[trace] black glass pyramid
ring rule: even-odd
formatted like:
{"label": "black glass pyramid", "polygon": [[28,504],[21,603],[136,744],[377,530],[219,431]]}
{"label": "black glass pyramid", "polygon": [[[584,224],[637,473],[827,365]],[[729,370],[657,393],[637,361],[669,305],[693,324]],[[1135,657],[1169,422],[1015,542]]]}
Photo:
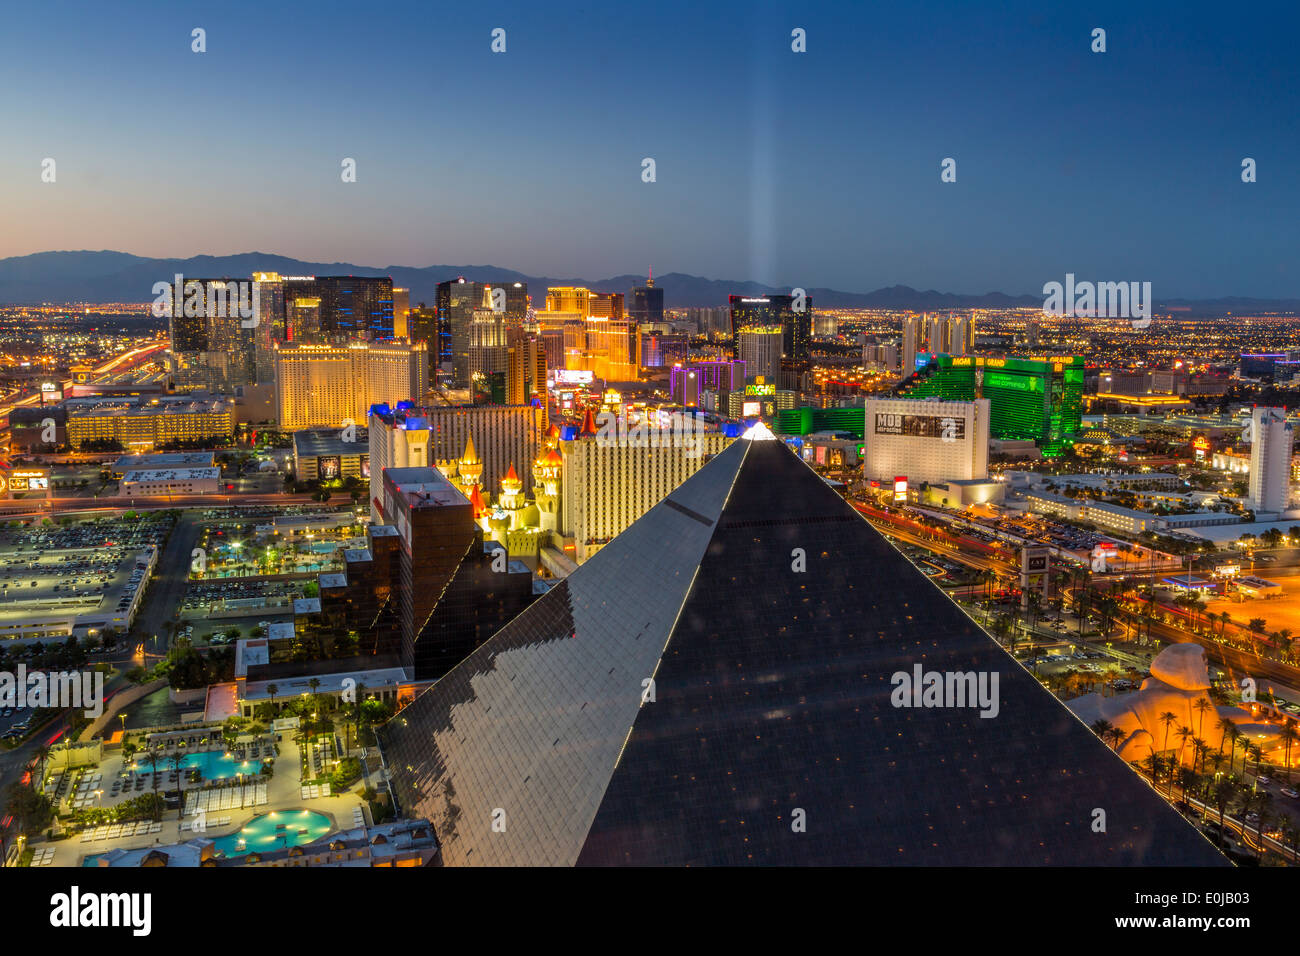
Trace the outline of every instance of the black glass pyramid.
{"label": "black glass pyramid", "polygon": [[[403,813],[432,820],[449,865],[693,864],[1036,865],[1165,865],[1225,863],[1217,851],[782,443],[737,440],[393,719],[380,734],[394,793]],[[996,716],[972,706],[900,707],[894,674],[913,674],[918,664],[923,672],[997,674]]]}

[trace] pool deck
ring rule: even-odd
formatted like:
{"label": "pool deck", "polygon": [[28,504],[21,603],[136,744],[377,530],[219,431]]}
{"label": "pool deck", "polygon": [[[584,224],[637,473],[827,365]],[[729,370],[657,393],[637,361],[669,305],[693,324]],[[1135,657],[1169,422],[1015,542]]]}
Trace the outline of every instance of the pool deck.
{"label": "pool deck", "polygon": [[[329,816],[334,829],[351,828],[352,807],[365,805],[359,794],[364,786],[364,777],[353,789],[341,794],[304,800],[301,795],[299,746],[286,733],[280,745],[280,754],[275,763],[276,771],[268,783],[268,802],[254,807],[221,811],[219,817],[231,817],[231,824],[221,827],[209,826],[205,833],[181,832],[175,811],[164,814],[161,833],[81,844],[79,835],[55,842],[39,841],[34,845],[56,849],[49,867],[79,867],[86,856],[99,855],[119,847],[129,849],[180,843],[197,838],[213,838],[237,832],[252,818],[277,810],[307,809]],[[111,762],[114,775],[121,769],[121,757],[114,757],[102,762],[101,771],[108,780]]]}

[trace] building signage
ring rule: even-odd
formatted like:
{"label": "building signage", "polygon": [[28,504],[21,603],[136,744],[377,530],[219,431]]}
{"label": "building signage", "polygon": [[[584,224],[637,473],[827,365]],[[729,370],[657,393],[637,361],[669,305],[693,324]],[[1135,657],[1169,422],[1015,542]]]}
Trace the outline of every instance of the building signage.
{"label": "building signage", "polygon": [[874,430],[876,434],[939,439],[948,442],[965,440],[965,418],[953,416],[916,415],[880,412],[876,413]]}

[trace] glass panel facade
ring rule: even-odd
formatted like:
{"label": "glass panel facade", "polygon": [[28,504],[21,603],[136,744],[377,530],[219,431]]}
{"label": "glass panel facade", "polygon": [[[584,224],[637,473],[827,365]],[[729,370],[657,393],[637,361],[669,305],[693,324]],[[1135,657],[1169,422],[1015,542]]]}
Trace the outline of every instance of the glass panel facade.
{"label": "glass panel facade", "polygon": [[[873,865],[1158,865],[1223,863],[1216,850],[779,441],[737,441],[401,713],[383,731],[386,759],[402,811],[433,820],[447,864],[612,865],[868,864]],[[922,671],[997,676],[996,716],[982,717],[980,706],[895,707],[893,677]],[[1091,830],[1096,808],[1106,812],[1106,833]],[[653,699],[642,700],[644,679],[653,677]]]}

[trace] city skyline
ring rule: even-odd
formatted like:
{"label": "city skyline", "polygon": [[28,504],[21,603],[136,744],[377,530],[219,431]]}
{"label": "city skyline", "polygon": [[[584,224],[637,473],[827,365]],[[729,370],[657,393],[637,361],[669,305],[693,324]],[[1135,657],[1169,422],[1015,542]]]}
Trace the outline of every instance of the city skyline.
{"label": "city skyline", "polygon": [[[144,257],[115,250],[49,250],[0,260],[0,305],[133,303],[150,301],[151,294],[136,295],[140,287],[149,292],[158,276],[171,283],[178,271],[188,280],[205,271],[232,279],[267,271],[267,267],[318,277],[388,277],[413,289],[412,303],[434,299],[434,285],[445,284],[451,276],[474,277],[474,282],[518,282],[540,288],[562,285],[585,287],[596,293],[626,292],[630,285],[643,283],[647,273],[626,272],[595,279],[576,275],[538,276],[495,264],[363,265],[352,262],[312,262],[274,253],[246,252],[222,256],[200,255],[184,259]],[[898,283],[866,289],[836,289],[814,286],[802,287],[826,308],[867,308],[938,311],[968,308],[1043,308],[1047,315],[1051,294],[990,289],[980,292],[909,286]],[[719,278],[680,272],[660,273],[657,283],[672,309],[693,306],[724,306],[728,295],[788,295],[797,285],[776,286],[750,278]],[[1203,298],[1166,293],[1154,296],[1155,306],[1185,310],[1185,306],[1221,314],[1248,309],[1300,311],[1300,296],[1266,297],[1242,293]]]}
{"label": "city skyline", "polygon": [[[52,1],[6,10],[0,244],[0,866],[21,871],[12,922],[180,938],[205,925],[184,870],[205,868],[266,905],[209,936],[314,942],[325,924],[295,918],[323,869],[380,946],[447,920],[426,877],[357,876],[373,868],[433,869],[458,889],[454,868],[889,867],[885,917],[965,935],[995,919],[1025,940],[1050,927],[1247,929],[1281,913],[1278,870],[1300,866],[1300,268],[1300,82],[1296,6],[933,1],[894,5],[769,0],[647,4],[201,3]],[[1049,906],[1036,905],[1033,869],[1066,879]],[[1151,867],[1175,867],[1207,878],[1153,888]]]}
{"label": "city skyline", "polygon": [[[1051,19],[1024,3],[991,13],[940,2],[918,10],[862,11],[845,5],[809,12],[790,5],[687,7],[591,12],[570,8],[422,15],[416,5],[396,3],[358,17],[340,4],[324,4],[307,16],[236,3],[220,21],[158,5],[155,15],[120,19],[107,10],[80,9],[51,32],[45,13],[16,12],[7,26],[15,41],[0,78],[27,96],[8,112],[15,132],[0,165],[0,201],[26,228],[0,239],[0,256],[87,245],[161,255],[275,248],[320,261],[506,261],[531,274],[617,274],[644,261],[663,271],[745,277],[765,284],[850,289],[890,286],[1028,294],[1065,273],[1151,281],[1158,295],[1287,297],[1300,294],[1300,268],[1279,252],[1298,239],[1293,211],[1300,198],[1289,164],[1300,145],[1287,111],[1298,84],[1285,26],[1294,13],[1225,19],[1207,4],[1182,5],[1176,15],[1111,6]],[[435,118],[459,115],[470,132],[452,140]],[[222,150],[222,136],[260,144],[258,149]],[[955,159],[956,182],[941,182],[942,161]],[[341,181],[343,160],[356,160],[356,182]],[[1241,181],[1246,157],[1257,163],[1257,181]],[[806,53],[791,50],[795,29],[806,31]],[[205,53],[191,51],[195,28],[205,30]],[[655,159],[655,182],[641,181],[645,158]],[[56,181],[42,182],[44,160],[55,159]],[[1106,30],[1106,53],[1092,52],[1097,28]],[[505,52],[491,52],[497,28],[505,30]],[[424,54],[431,34],[438,40],[433,64]]]}

